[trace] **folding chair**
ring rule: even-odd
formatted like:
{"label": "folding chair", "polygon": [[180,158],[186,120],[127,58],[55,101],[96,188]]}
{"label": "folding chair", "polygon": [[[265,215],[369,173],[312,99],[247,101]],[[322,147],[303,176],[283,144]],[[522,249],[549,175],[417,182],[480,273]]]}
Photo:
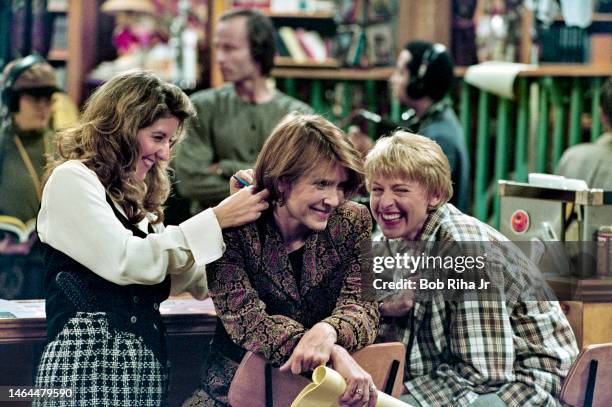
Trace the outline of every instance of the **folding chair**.
{"label": "folding chair", "polygon": [[612,343],[586,346],[580,353],[570,369],[561,389],[560,396],[560,400],[575,407],[607,407],[611,405],[612,397]]}
{"label": "folding chair", "polygon": [[[248,352],[243,359],[230,386],[228,397],[230,404],[234,407],[289,407],[293,401],[304,387],[311,382],[307,377],[280,372],[277,368],[273,368],[264,358],[256,354]],[[372,376],[374,383],[378,389],[398,398],[403,389],[403,375],[405,359],[405,349],[404,344],[397,342],[370,345],[352,354],[353,358]]]}

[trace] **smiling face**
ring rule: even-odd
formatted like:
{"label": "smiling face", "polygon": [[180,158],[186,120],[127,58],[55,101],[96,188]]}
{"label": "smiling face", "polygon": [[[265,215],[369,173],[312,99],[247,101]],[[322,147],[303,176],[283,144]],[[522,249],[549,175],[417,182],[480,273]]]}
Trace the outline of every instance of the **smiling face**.
{"label": "smiling face", "polygon": [[285,205],[275,207],[274,216],[283,236],[304,236],[313,231],[321,231],[325,229],[329,218],[333,210],[343,203],[345,199],[344,192],[345,185],[349,178],[347,170],[343,167],[336,165],[329,164],[317,166],[315,170],[301,177],[290,186],[280,186],[285,195]]}
{"label": "smiling face", "polygon": [[137,134],[139,150],[136,171],[136,175],[140,180],[144,180],[150,169],[159,161],[168,161],[170,157],[170,147],[175,137],[179,124],[179,120],[173,116],[161,118],[157,120],[150,126],[140,129]]}
{"label": "smiling face", "polygon": [[410,241],[415,240],[419,235],[428,216],[428,208],[440,204],[440,196],[430,196],[425,188],[421,183],[397,176],[375,176],[371,184],[370,204],[375,219],[378,223],[385,237],[392,239],[399,238]]}

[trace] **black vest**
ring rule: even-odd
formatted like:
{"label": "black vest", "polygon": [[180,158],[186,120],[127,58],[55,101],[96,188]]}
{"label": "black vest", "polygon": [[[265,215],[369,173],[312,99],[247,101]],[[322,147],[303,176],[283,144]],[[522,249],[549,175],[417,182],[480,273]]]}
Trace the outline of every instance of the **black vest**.
{"label": "black vest", "polygon": [[[47,338],[49,342],[55,339],[69,319],[75,316],[77,312],[106,312],[111,330],[128,331],[142,338],[164,366],[166,362],[165,330],[159,310],[159,304],[169,297],[170,289],[170,277],[166,276],[163,282],[155,285],[142,285],[136,284],[124,286],[118,285],[102,278],[68,256],[47,244],[41,243],[46,270],[45,284],[46,302]],[[107,201],[122,224],[137,237],[145,238],[146,234],[130,223],[127,218],[118,211],[107,195]],[[92,252],[97,249],[92,247]]]}

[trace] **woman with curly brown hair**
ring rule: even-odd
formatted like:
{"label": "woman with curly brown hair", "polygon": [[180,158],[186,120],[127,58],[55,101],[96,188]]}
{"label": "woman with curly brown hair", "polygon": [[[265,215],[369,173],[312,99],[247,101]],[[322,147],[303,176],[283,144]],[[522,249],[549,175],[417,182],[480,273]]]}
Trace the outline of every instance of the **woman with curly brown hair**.
{"label": "woman with curly brown hair", "polygon": [[207,289],[204,265],[220,257],[224,250],[221,229],[240,225],[255,220],[268,205],[265,201],[268,192],[257,193],[251,188],[227,199],[214,208],[208,209],[177,226],[163,227],[163,204],[170,190],[167,163],[181,137],[183,122],[194,114],[187,96],[176,86],[165,83],[153,74],[141,71],[131,71],[116,76],[97,90],[87,101],[80,126],[57,135],[58,158],[47,169],[38,221],[38,233],[44,248],[47,271],[45,282],[48,343],[43,353],[35,385],[44,388],[72,388],[72,398],[64,400],[40,399],[34,405],[123,406],[157,406],[166,404],[167,375],[164,330],[158,305],[171,294],[189,290],[196,298],[206,297]]}

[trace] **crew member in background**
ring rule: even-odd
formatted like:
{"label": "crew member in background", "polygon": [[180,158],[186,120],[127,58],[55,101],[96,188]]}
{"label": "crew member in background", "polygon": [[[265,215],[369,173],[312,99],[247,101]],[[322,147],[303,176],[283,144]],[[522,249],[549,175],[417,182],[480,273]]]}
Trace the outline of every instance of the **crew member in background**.
{"label": "crew member in background", "polygon": [[612,190],[612,80],[612,76],[604,82],[601,91],[601,112],[600,116],[605,132],[593,143],[585,143],[571,147],[565,151],[561,159],[557,168],[557,174],[570,178],[584,179],[590,188],[600,188],[606,190]]}
{"label": "crew member in background", "polygon": [[2,85],[2,122],[0,130],[0,298],[11,299],[22,298],[41,298],[43,274],[41,260],[38,254],[36,233],[33,233],[35,219],[40,203],[40,179],[47,161],[46,156],[51,150],[54,132],[50,127],[50,121],[52,114],[52,97],[59,89],[55,70],[41,56],[32,55],[11,61],[3,70]]}
{"label": "crew member in background", "polygon": [[178,192],[183,197],[191,200],[191,213],[195,214],[204,208],[213,206],[229,195],[229,177],[240,169],[253,167],[258,153],[274,127],[288,113],[294,111],[310,113],[311,107],[275,89],[269,80],[275,53],[275,31],[270,19],[257,10],[245,9],[233,9],[221,16],[213,40],[217,60],[224,80],[229,83],[221,87],[194,93],[191,98],[198,116],[188,126],[186,140],[178,149],[173,165],[176,171]]}
{"label": "crew member in background", "polygon": [[[470,162],[461,126],[448,95],[454,81],[453,63],[449,54],[442,44],[419,41],[412,41],[407,43],[398,56],[395,69],[389,80],[394,95],[401,103],[410,108],[401,115],[401,121],[398,125],[435,141],[439,144],[449,161],[451,169],[451,176],[455,193],[450,202],[463,212],[469,212],[469,198],[470,188],[469,184]],[[366,135],[360,132],[351,132],[351,139],[358,149],[365,153],[372,147],[372,140]]]}

